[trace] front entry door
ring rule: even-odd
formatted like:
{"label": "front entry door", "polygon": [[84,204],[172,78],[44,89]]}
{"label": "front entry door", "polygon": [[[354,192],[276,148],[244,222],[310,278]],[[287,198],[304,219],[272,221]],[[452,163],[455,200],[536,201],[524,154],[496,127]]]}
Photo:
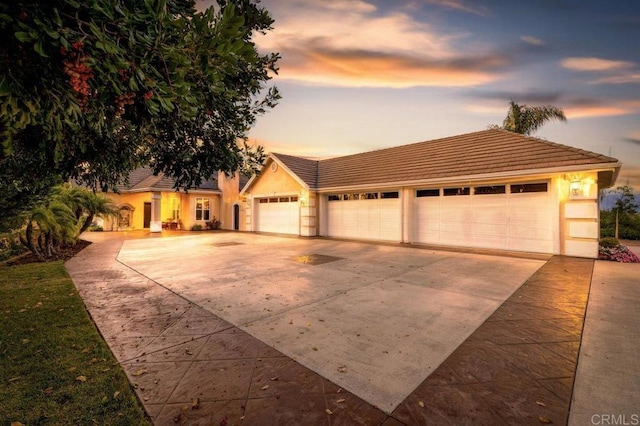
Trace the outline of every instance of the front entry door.
{"label": "front entry door", "polygon": [[240,212],[240,208],[238,204],[233,205],[233,227],[235,231],[239,230]]}
{"label": "front entry door", "polygon": [[150,228],[151,216],[151,203],[149,202],[145,202],[144,205],[144,211],[143,228]]}

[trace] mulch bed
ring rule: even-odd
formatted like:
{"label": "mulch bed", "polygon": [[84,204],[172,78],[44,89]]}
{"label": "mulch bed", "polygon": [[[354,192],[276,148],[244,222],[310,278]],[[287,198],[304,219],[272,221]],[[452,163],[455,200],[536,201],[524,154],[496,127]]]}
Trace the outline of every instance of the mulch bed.
{"label": "mulch bed", "polygon": [[[60,260],[65,261],[71,258],[91,244],[91,242],[84,240],[79,240],[76,244],[72,246],[68,246],[60,249],[58,255],[48,259],[45,261],[55,261]],[[27,253],[27,254],[19,256],[6,262],[5,265],[10,266],[41,262],[36,256],[31,253]]]}

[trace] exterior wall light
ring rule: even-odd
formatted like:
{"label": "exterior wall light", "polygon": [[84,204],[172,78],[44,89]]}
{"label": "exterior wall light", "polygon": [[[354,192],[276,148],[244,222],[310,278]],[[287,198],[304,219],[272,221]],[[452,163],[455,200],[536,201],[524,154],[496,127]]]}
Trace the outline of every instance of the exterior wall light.
{"label": "exterior wall light", "polygon": [[580,196],[581,194],[581,183],[580,179],[576,176],[570,181],[570,194],[573,196]]}

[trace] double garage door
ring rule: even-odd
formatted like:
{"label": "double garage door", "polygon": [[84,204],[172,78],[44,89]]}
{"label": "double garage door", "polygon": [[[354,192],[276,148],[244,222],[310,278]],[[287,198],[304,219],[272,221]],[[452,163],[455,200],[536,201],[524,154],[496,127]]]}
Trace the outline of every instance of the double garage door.
{"label": "double garage door", "polygon": [[256,210],[255,214],[256,222],[256,231],[263,232],[281,233],[299,235],[299,230],[300,210],[297,196],[278,196],[280,197],[259,198],[255,200]]}
{"label": "double garage door", "polygon": [[[549,253],[553,251],[551,202],[547,182],[503,185],[423,189],[413,190],[412,221],[410,230],[411,242],[418,243]],[[335,237],[388,241],[402,241],[402,210],[399,192],[374,192],[354,194],[330,194],[328,198],[327,224],[328,236]]]}
{"label": "double garage door", "polygon": [[548,183],[519,184],[452,188],[445,188],[418,190],[414,199],[413,238],[415,242],[431,244],[502,249],[549,253],[553,251],[552,236],[552,223]]}

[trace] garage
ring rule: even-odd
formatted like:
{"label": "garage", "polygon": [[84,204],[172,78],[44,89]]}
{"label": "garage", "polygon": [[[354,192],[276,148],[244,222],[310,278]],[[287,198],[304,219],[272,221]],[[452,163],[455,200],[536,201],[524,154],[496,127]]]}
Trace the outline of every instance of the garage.
{"label": "garage", "polygon": [[522,183],[417,189],[415,193],[414,206],[414,227],[413,241],[419,243],[486,248],[505,249],[520,251],[549,253],[553,248],[552,240],[551,203],[548,182]]}
{"label": "garage", "polygon": [[386,191],[380,192],[329,194],[327,198],[327,208],[328,235],[332,237],[387,241],[401,241],[401,205],[398,191]]}
{"label": "garage", "polygon": [[258,198],[255,200],[256,212],[256,231],[261,232],[281,233],[299,235],[299,228],[300,214],[299,209],[298,196],[277,196],[279,197]]}

